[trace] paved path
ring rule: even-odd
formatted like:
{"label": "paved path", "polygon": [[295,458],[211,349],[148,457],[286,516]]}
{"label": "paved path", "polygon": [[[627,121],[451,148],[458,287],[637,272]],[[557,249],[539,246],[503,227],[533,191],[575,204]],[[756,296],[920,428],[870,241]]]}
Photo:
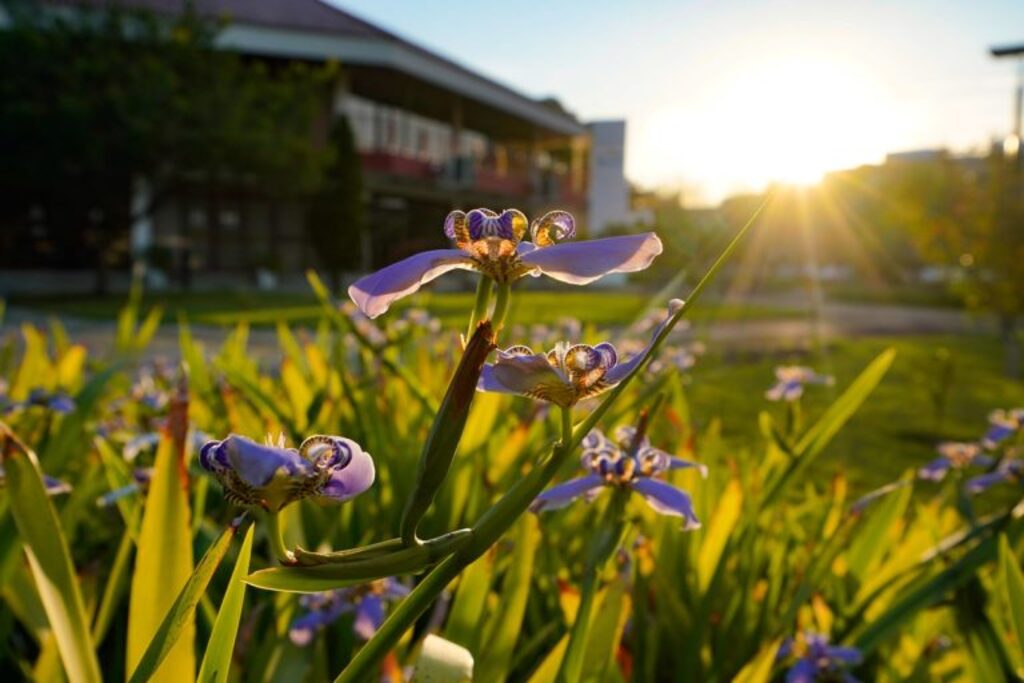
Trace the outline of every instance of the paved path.
{"label": "paved path", "polygon": [[[990,318],[970,315],[958,310],[872,304],[826,303],[818,315],[799,318],[701,322],[686,332],[686,336],[721,346],[750,349],[806,348],[819,343],[849,337],[906,335],[913,334],[962,334],[995,333],[995,324]],[[73,341],[85,344],[92,354],[104,355],[113,343],[115,327],[113,322],[102,322],[64,316],[63,321]],[[147,352],[147,356],[175,358],[178,352],[177,327],[166,324],[158,333]],[[276,332],[267,328],[253,328],[250,333],[250,350],[260,358],[273,359],[277,353]],[[24,322],[44,324],[49,315],[13,306],[7,312],[0,336],[13,332]],[[219,347],[228,328],[205,325],[192,325],[193,336],[211,351]],[[779,300],[765,300],[764,304],[779,308]]]}

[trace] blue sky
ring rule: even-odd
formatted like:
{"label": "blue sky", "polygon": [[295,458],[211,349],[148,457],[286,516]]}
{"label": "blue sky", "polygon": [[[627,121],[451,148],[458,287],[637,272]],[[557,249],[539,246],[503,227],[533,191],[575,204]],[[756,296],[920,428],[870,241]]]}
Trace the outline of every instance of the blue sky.
{"label": "blue sky", "polygon": [[681,187],[693,201],[713,201],[732,191],[755,189],[771,180],[814,181],[823,171],[881,160],[888,151],[944,146],[965,151],[1009,132],[1014,66],[988,57],[988,45],[1024,41],[1024,2],[995,1],[797,2],[791,0],[669,1],[523,0],[508,4],[461,1],[334,0],[338,5],[532,96],[555,95],[582,119],[625,118],[628,122],[627,172],[646,187]]}

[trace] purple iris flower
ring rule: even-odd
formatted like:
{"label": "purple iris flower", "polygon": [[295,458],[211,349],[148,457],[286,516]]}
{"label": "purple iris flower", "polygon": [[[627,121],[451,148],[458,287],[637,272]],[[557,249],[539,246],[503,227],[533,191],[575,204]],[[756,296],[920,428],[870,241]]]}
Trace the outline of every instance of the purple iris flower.
{"label": "purple iris flower", "polygon": [[582,466],[589,472],[586,476],[568,481],[542,492],[531,504],[530,509],[535,513],[562,508],[581,497],[590,502],[607,487],[629,488],[640,494],[653,509],[660,514],[681,517],[684,521],[684,530],[698,529],[701,525],[693,510],[690,494],[654,477],[670,470],[696,467],[703,477],[707,474],[706,466],[679,458],[652,447],[646,437],[635,443],[636,432],[634,427],[621,427],[616,432],[616,442],[611,441],[598,430],[591,431],[583,440]]}
{"label": "purple iris flower", "polygon": [[200,450],[199,463],[219,480],[229,501],[242,506],[258,506],[273,512],[296,500],[313,497],[322,502],[344,502],[367,490],[374,483],[375,471],[373,460],[356,442],[343,437],[318,435],[305,439],[298,449],[285,448],[282,439],[275,445],[262,445],[239,435],[230,435],[225,440],[208,442]]}
{"label": "purple iris flower", "polygon": [[982,444],[987,448],[992,449],[1024,427],[1024,407],[1011,410],[996,410],[989,414],[990,427],[982,439]]}
{"label": "purple iris flower", "polygon": [[981,446],[976,443],[950,442],[943,442],[937,448],[940,456],[918,470],[918,478],[933,481],[941,481],[950,469],[962,470],[969,466],[990,467],[994,464],[993,458],[983,454]]}
{"label": "purple iris flower", "polygon": [[856,683],[857,679],[847,672],[847,668],[861,663],[863,656],[858,649],[851,647],[829,645],[827,636],[808,632],[800,635],[796,641],[789,639],[782,644],[777,655],[777,662],[795,656],[796,660],[786,673],[786,683],[813,683],[817,681],[842,681],[846,683]]}
{"label": "purple iris flower", "polygon": [[616,348],[608,341],[597,345],[559,343],[548,353],[535,353],[528,347],[519,345],[498,351],[496,363],[485,364],[477,387],[479,391],[517,394],[565,407],[571,406],[583,399],[594,396],[617,385],[646,358],[648,350],[664,326],[683,304],[680,300],[672,300],[669,305],[668,315],[656,330],[648,347],[625,362],[620,362]]}
{"label": "purple iris flower", "polygon": [[409,594],[409,588],[391,577],[369,583],[328,592],[301,596],[300,603],[307,612],[292,623],[289,632],[290,641],[299,646],[305,646],[311,643],[315,635],[345,614],[355,613],[354,632],[365,641],[371,639],[384,621],[386,603],[402,598]]}
{"label": "purple iris flower", "polygon": [[[499,214],[488,209],[478,208],[468,212],[454,211],[445,218],[444,233],[458,248],[422,252],[365,277],[350,286],[348,292],[351,299],[368,317],[374,318],[384,313],[394,301],[414,293],[424,284],[451,270],[476,270],[498,283],[513,282],[527,275],[538,276],[542,273],[558,281],[580,285],[588,284],[610,273],[633,272],[645,269],[662,250],[661,240],[653,233],[615,237],[568,244],[556,243],[575,236],[575,219],[566,211],[552,211],[529,224],[525,215],[518,210],[508,209]],[[531,242],[523,242],[529,230]]]}
{"label": "purple iris flower", "polygon": [[802,395],[806,384],[819,384],[830,385],[834,383],[834,377],[819,374],[809,367],[797,366],[781,366],[775,369],[776,383],[766,392],[765,397],[771,401],[785,401],[790,402],[799,399]]}
{"label": "purple iris flower", "polygon": [[965,485],[966,489],[969,493],[976,494],[986,490],[996,484],[1006,482],[1019,484],[1024,483],[1024,460],[1007,458],[1001,461],[994,470],[968,480]]}

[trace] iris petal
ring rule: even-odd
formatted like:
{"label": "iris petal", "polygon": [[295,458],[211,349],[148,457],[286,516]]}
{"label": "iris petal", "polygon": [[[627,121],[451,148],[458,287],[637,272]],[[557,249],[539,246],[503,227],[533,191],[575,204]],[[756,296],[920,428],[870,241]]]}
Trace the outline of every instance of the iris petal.
{"label": "iris petal", "polygon": [[918,470],[918,478],[931,481],[941,481],[946,475],[951,466],[951,462],[945,457],[940,457],[933,460]]}
{"label": "iris petal", "polygon": [[530,506],[530,510],[535,513],[563,508],[582,496],[590,498],[598,494],[605,485],[603,479],[594,473],[580,478],[574,479],[547,489],[536,497]]}
{"label": "iris petal", "polygon": [[527,265],[534,267],[553,279],[571,284],[585,285],[611,273],[640,271],[648,267],[656,256],[662,252],[662,243],[655,233],[646,233],[638,235],[633,235],[554,245],[525,252],[520,251],[522,261]]}
{"label": "iris petal", "polygon": [[356,617],[353,630],[364,640],[370,640],[384,621],[384,605],[380,597],[371,594],[363,598],[356,609]]}
{"label": "iris petal", "polygon": [[654,510],[660,514],[680,517],[684,519],[684,530],[690,530],[700,528],[701,524],[693,511],[692,500],[689,494],[662,481],[641,477],[631,482],[631,486],[644,497],[647,502]]}
{"label": "iris petal", "polygon": [[459,249],[443,249],[423,252],[407,258],[360,279],[348,288],[348,295],[364,314],[371,318],[375,318],[387,311],[393,302],[417,291],[421,286],[454,269],[473,270],[472,261]]}
{"label": "iris petal", "polygon": [[527,355],[499,353],[497,362],[484,366],[478,386],[478,390],[515,394],[547,400],[560,405],[569,405],[575,398],[575,393],[572,386],[567,383],[566,379],[553,368],[544,354]]}
{"label": "iris petal", "polygon": [[828,658],[848,664],[855,665],[860,663],[863,659],[861,652],[856,648],[853,647],[828,645],[824,647],[825,654]]}
{"label": "iris petal", "polygon": [[787,683],[814,683],[817,679],[817,665],[808,659],[801,659],[794,664],[788,671],[785,679]]}
{"label": "iris petal", "polygon": [[371,456],[362,450],[355,442],[345,439],[352,455],[347,464],[334,470],[319,493],[323,497],[335,502],[342,502],[350,499],[367,490],[375,481],[375,467]]}
{"label": "iris petal", "polygon": [[994,485],[1001,483],[1010,479],[1012,474],[1007,470],[1002,469],[975,477],[967,481],[966,486],[966,490],[971,493],[979,493],[986,490]]}
{"label": "iris petal", "polygon": [[278,470],[283,469],[288,475],[299,476],[309,473],[311,465],[295,451],[261,445],[244,437],[232,435],[222,442],[223,451],[231,467],[246,484],[253,487],[261,487],[267,485]]}

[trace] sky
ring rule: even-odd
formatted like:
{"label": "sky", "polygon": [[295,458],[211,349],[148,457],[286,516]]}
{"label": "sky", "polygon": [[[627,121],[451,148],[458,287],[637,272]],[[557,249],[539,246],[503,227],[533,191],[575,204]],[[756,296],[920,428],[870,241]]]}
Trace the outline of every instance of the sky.
{"label": "sky", "polygon": [[964,152],[982,148],[1011,132],[1015,64],[988,56],[989,45],[1024,42],[1024,2],[1006,0],[796,1],[790,0],[633,0],[520,0],[502,3],[461,0],[330,0],[337,5],[533,97],[554,96],[583,121],[616,118],[627,120],[627,176],[645,189],[682,189],[688,203],[712,203],[732,193],[759,189],[773,181],[810,183],[827,171],[882,161],[887,152],[942,147]]}

